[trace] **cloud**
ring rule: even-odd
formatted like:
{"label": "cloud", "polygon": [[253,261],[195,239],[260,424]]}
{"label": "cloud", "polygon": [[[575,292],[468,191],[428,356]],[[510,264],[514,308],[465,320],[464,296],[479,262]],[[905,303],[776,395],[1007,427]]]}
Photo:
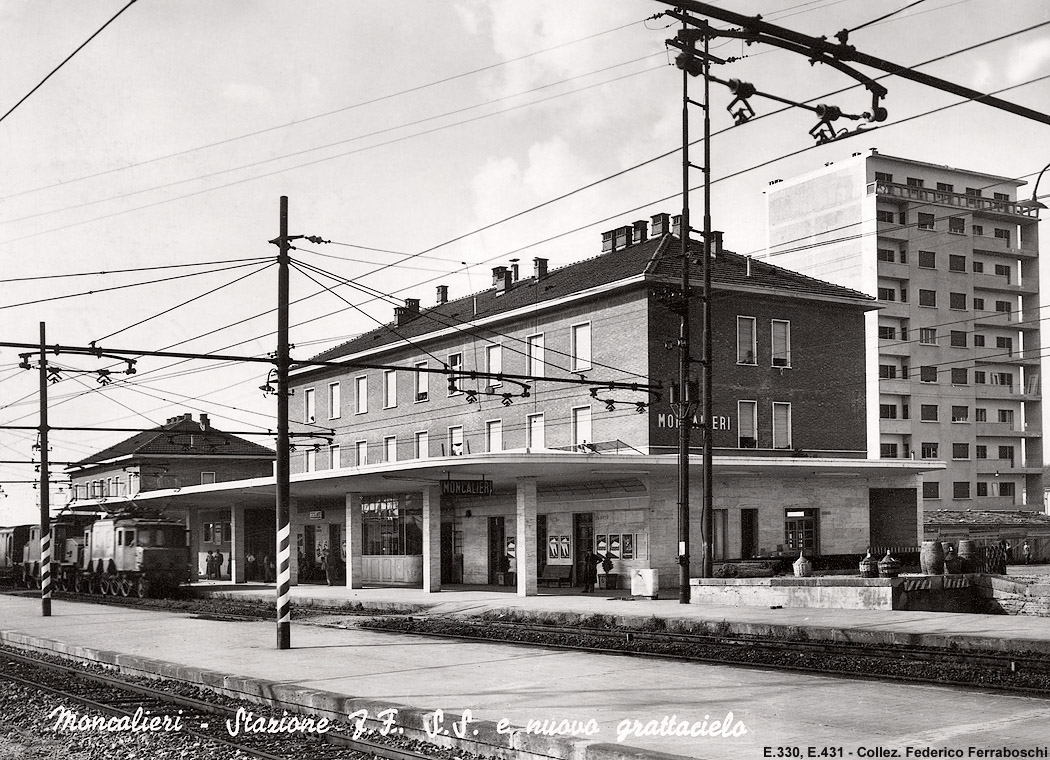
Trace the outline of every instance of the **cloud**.
{"label": "cloud", "polygon": [[1002,59],[995,61],[985,58],[974,61],[971,81],[974,88],[987,92],[1022,83],[1045,73],[1050,62],[1050,38],[1041,38],[1014,47]]}
{"label": "cloud", "polygon": [[229,100],[239,103],[248,104],[260,104],[269,103],[271,99],[271,93],[269,89],[260,85],[243,82],[234,82],[232,81],[225,84],[222,92],[223,96]]}

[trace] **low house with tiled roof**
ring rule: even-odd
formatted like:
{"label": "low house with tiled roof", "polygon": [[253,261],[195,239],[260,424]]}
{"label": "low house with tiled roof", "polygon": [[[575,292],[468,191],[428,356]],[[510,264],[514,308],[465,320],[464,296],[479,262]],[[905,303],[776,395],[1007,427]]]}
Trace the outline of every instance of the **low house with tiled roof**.
{"label": "low house with tiled roof", "polygon": [[[347,564],[347,584],[404,584],[437,591],[443,583],[516,583],[519,594],[535,594],[538,581],[582,583],[588,550],[610,556],[621,585],[644,570],[656,570],[667,586],[678,577],[676,420],[667,389],[678,373],[679,320],[673,295],[681,279],[680,239],[671,216],[661,215],[604,233],[602,253],[556,269],[537,257],[530,277],[522,275],[516,259],[493,269],[493,287],[456,299],[441,285],[430,307],[411,297],[395,309],[393,321],[313,358],[326,366],[302,364],[292,368],[290,418],[293,433],[329,432],[331,445],[302,447],[293,453],[291,529],[299,560],[292,568],[317,578],[317,564],[337,550]],[[861,293],[727,251],[712,257],[714,504],[713,560],[862,553],[868,545],[915,545],[923,534],[917,475],[944,463],[867,459],[865,332],[876,301]],[[700,434],[692,438],[691,563],[700,564]],[[694,283],[692,353],[701,356],[700,246],[690,243]],[[611,382],[638,384],[639,390],[607,388]]]}
{"label": "low house with tiled roof", "polygon": [[1027,539],[1032,549],[1032,560],[1038,562],[1050,561],[1050,516],[1042,512],[1019,510],[926,510],[924,517],[926,539],[946,541],[955,544],[960,540],[966,539],[976,541],[978,545],[1002,545],[1005,541],[1012,547],[1013,562],[1023,562],[1021,548]]}
{"label": "low house with tiled roof", "polygon": [[[176,492],[193,486],[210,485],[261,478],[272,478],[275,452],[269,448],[213,427],[207,414],[201,414],[197,422],[187,413],[167,419],[163,425],[136,434],[114,445],[99,451],[67,467],[71,480],[72,500],[68,508],[78,511],[114,511],[151,493]],[[262,552],[273,544],[274,528],[273,508],[240,513],[239,529],[236,533],[230,507],[201,509],[192,504],[165,509],[168,516],[184,520],[191,532],[191,544],[200,557],[206,557],[209,550],[221,552],[228,558],[238,544],[257,545]],[[228,562],[223,569],[223,577],[231,576]]]}

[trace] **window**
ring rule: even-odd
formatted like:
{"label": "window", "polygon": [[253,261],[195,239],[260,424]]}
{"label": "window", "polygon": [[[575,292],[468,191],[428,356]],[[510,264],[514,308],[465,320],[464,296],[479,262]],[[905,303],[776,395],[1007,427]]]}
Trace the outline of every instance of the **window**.
{"label": "window", "polygon": [[996,264],[994,268],[994,274],[997,276],[1002,276],[1006,278],[1008,285],[1011,280],[1011,269],[1009,265],[1000,264]]}
{"label": "window", "polygon": [[391,408],[396,407],[397,403],[396,382],[397,377],[396,370],[384,370],[384,408]]}
{"label": "window", "polygon": [[983,298],[974,297],[972,304],[974,310],[985,310],[985,303]]}
{"label": "window", "polygon": [[357,441],[355,444],[355,455],[356,465],[360,467],[366,465],[368,461],[367,456],[367,441]]}
{"label": "window", "polygon": [[308,423],[314,422],[316,418],[315,393],[315,389],[311,388],[304,391],[304,421]]}
{"label": "window", "polygon": [[883,222],[894,223],[895,219],[893,211],[889,210],[877,209],[876,214],[876,218],[878,222]]}
{"label": "window", "polygon": [[986,384],[986,372],[984,371],[975,370],[974,375],[974,384]]}
{"label": "window", "polygon": [[997,192],[993,192],[993,198],[996,200],[1004,201],[1008,201],[1011,199],[1007,193]]}
{"label": "window", "polygon": [[216,483],[216,472],[201,472],[201,479],[200,481],[202,485],[208,484],[212,484]]}
{"label": "window", "polygon": [[968,406],[958,406],[954,405],[951,407],[952,413],[952,423],[969,423],[969,410]]}
{"label": "window", "polygon": [[939,483],[935,481],[926,481],[922,483],[923,499],[939,499]]}
{"label": "window", "polygon": [[738,401],[738,444],[740,448],[757,448],[757,401]]}
{"label": "window", "polygon": [[932,345],[937,343],[936,328],[919,328],[919,344]]}
{"label": "window", "polygon": [[486,422],[486,443],[488,452],[498,452],[503,450],[502,427],[502,420],[493,420]]}
{"label": "window", "polygon": [[962,255],[950,254],[949,257],[949,271],[956,272],[967,272],[966,263],[966,257]]}
{"label": "window", "polygon": [[907,186],[920,188],[924,187],[924,180],[918,178],[908,177],[907,176],[906,181]]}
{"label": "window", "polygon": [[979,225],[974,224],[971,227],[972,234],[975,236],[983,236],[983,225]]}
{"label": "window", "polygon": [[931,383],[937,383],[937,376],[938,372],[936,367],[932,366],[922,366],[920,369],[920,382]]}
{"label": "window", "polygon": [[996,341],[996,347],[1000,349],[1004,349],[1008,355],[1012,355],[1012,338],[1004,336],[997,336]]}
{"label": "window", "polygon": [[356,400],[355,413],[359,414],[363,414],[367,412],[367,376],[355,377],[355,394]]}
{"label": "window", "polygon": [[529,374],[535,377],[544,377],[544,338],[543,334],[539,334],[527,337],[527,346]]}
{"label": "window", "polygon": [[338,382],[328,384],[328,402],[329,418],[334,419],[339,418],[341,414],[340,407],[340,386]]}
{"label": "window", "polygon": [[932,230],[934,229],[935,215],[926,213],[918,212],[918,223],[917,225],[918,229],[925,229]]}
{"label": "window", "polygon": [[960,217],[950,217],[949,219],[948,232],[956,234],[965,234],[965,220]]}
{"label": "window", "polygon": [[878,336],[880,339],[891,340],[896,340],[896,329],[892,326],[888,326],[880,325],[878,328]]}
{"label": "window", "polygon": [[388,436],[384,438],[384,462],[397,462],[397,441],[396,436]]}
{"label": "window", "polygon": [[899,299],[901,303],[908,303],[908,294],[907,287],[902,285],[899,290]]}
{"label": "window", "polygon": [[421,402],[429,400],[429,382],[428,361],[417,362],[414,366],[415,372],[414,385],[415,383],[415,402]]}
{"label": "window", "polygon": [[1010,231],[1005,229],[995,228],[994,233],[995,238],[1003,240],[1008,247],[1010,244]]}
{"label": "window", "polygon": [[969,443],[952,443],[952,455],[953,459],[969,459]]}
{"label": "window", "polygon": [[966,310],[966,293],[952,293],[950,293],[949,304],[949,308],[955,310]]}
{"label": "window", "polygon": [[316,471],[316,450],[311,447],[304,452],[304,459],[305,463],[304,466],[305,472],[312,472]]}
{"label": "window", "polygon": [[415,432],[414,440],[415,452],[415,457],[418,459],[424,459],[429,458],[429,433],[426,431]]}
{"label": "window", "polygon": [[987,422],[987,410],[983,408],[975,408],[975,422]]}
{"label": "window", "polygon": [[453,426],[448,428],[448,443],[450,456],[457,456],[465,454],[464,449],[463,426]]}
{"label": "window", "polygon": [[980,481],[976,485],[976,496],[981,497],[988,496],[988,483]]}
{"label": "window", "polygon": [[463,366],[463,358],[462,353],[456,353],[448,354],[448,366],[450,373],[448,376],[449,382],[448,396],[452,396],[461,393],[457,384],[459,374],[462,370]]}
{"label": "window", "polygon": [[545,441],[544,418],[543,414],[528,415],[527,422],[527,445],[529,449],[541,449],[545,448]]}
{"label": "window", "polygon": [[998,301],[998,299],[995,303],[995,312],[1005,313],[1009,314],[1013,311],[1013,307],[1010,301]]}
{"label": "window", "polygon": [[737,364],[757,365],[756,324],[755,317],[737,316]]}
{"label": "window", "polygon": [[880,182],[893,183],[893,176],[891,173],[879,172],[875,172],[875,181]]}
{"label": "window", "polygon": [[943,192],[954,192],[954,188],[953,184],[945,183],[941,182],[937,182],[936,185],[938,191]]}
{"label": "window", "polygon": [[791,404],[783,402],[773,402],[772,406],[773,416],[773,445],[775,449],[788,449],[792,448],[791,416]]}
{"label": "window", "polygon": [[897,406],[894,404],[880,404],[880,419],[897,419]]}
{"label": "window", "polygon": [[895,379],[897,375],[897,368],[893,365],[879,365],[879,375],[880,379]]}
{"label": "window", "polygon": [[979,444],[975,446],[975,459],[987,459],[987,445]]}
{"label": "window", "polygon": [[1002,460],[1008,460],[1013,467],[1015,448],[1011,445],[998,446],[998,458]]}
{"label": "window", "polygon": [[955,481],[953,484],[953,498],[958,499],[970,499],[970,483],[967,481]]}
{"label": "window", "polygon": [[920,407],[920,419],[923,421],[937,421],[939,417],[938,410],[938,405],[934,404],[922,404]]}
{"label": "window", "polygon": [[886,301],[896,301],[896,291],[891,288],[878,287],[877,291],[878,299]]}
{"label": "window", "polygon": [[591,326],[589,322],[577,325],[571,327],[572,372],[590,369],[592,365],[591,360]]}
{"label": "window", "polygon": [[893,459],[898,458],[898,445],[895,443],[880,443],[880,458],[886,458]]}
{"label": "window", "polygon": [[329,444],[329,459],[330,469],[339,469],[342,467],[341,456],[341,447],[337,444]]}
{"label": "window", "polygon": [[973,345],[976,347],[985,347],[985,336],[982,334],[973,334]]}
{"label": "window", "polygon": [[938,443],[934,442],[923,442],[921,445],[921,457],[924,459],[936,459],[938,456]]}
{"label": "window", "polygon": [[892,249],[877,249],[877,260],[891,263],[896,261],[895,251]]}
{"label": "window", "polygon": [[955,347],[961,347],[965,348],[967,345],[967,333],[964,331],[951,330],[950,333],[950,346]]}
{"label": "window", "polygon": [[918,266],[922,268],[936,269],[936,252],[919,250],[918,255]]}
{"label": "window", "polygon": [[978,188],[967,187],[965,190],[965,195],[973,197],[982,197],[982,190]]}
{"label": "window", "polygon": [[906,402],[902,402],[901,409],[902,410],[901,417],[903,419],[910,419],[910,405]]}
{"label": "window", "polygon": [[919,289],[919,305],[926,307],[937,307],[937,294],[935,290]]}
{"label": "window", "polygon": [[907,264],[908,259],[907,255],[907,251],[903,244],[902,245],[899,254],[899,262],[902,264]]}
{"label": "window", "polygon": [[1013,377],[1012,373],[1006,372],[1001,372],[997,373],[993,373],[993,384],[1012,386],[1013,382]]}
{"label": "window", "polygon": [[998,409],[998,422],[1005,424],[1013,424],[1014,418],[1014,413],[1012,409]]}
{"label": "window", "polygon": [[951,384],[956,385],[968,385],[968,370],[965,368],[951,368]]}
{"label": "window", "polygon": [[818,554],[818,526],[819,510],[815,508],[809,508],[801,509],[793,508],[785,510],[785,542],[787,550],[792,552],[796,551],[808,554]]}
{"label": "window", "polygon": [[772,320],[771,325],[772,347],[772,366],[779,367],[790,367],[790,322],[783,320]]}
{"label": "window", "polygon": [[1002,482],[998,484],[998,495],[1002,497],[1011,497],[1015,496],[1015,484],[1012,482]]}
{"label": "window", "polygon": [[591,425],[591,410],[589,406],[585,407],[574,407],[571,411],[572,435],[572,443],[578,446],[592,442]]}
{"label": "window", "polygon": [[[501,374],[503,370],[502,365],[502,345],[497,344],[486,346],[486,367],[488,372],[497,375]],[[497,387],[502,385],[501,381],[495,378],[489,378],[487,382],[489,387]]]}

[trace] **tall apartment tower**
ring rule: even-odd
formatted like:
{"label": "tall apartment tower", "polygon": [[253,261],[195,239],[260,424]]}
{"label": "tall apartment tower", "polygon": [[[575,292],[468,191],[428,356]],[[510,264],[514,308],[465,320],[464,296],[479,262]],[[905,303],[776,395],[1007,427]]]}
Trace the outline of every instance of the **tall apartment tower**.
{"label": "tall apartment tower", "polygon": [[[1038,244],[1038,211],[1017,202],[1018,180],[884,155],[873,149],[803,176],[771,183],[767,193],[769,257],[776,264],[878,297],[881,308],[868,314],[866,327],[868,451],[870,457],[944,460],[948,468],[924,475],[923,498],[925,509],[1024,509],[1043,511]],[[827,325],[829,351],[834,349],[835,325]]]}

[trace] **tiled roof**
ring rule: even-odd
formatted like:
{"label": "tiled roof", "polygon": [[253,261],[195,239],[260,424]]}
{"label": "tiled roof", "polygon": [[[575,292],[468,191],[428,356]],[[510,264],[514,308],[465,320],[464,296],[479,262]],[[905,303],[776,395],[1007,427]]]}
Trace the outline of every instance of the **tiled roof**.
{"label": "tiled roof", "polygon": [[986,526],[1019,525],[1031,525],[1050,526],[1050,515],[1038,512],[1017,510],[1013,511],[979,510],[933,510],[924,512],[924,522],[928,525],[963,525]]}
{"label": "tiled roof", "polygon": [[[441,330],[547,302],[640,276],[656,281],[681,280],[680,239],[667,234],[614,251],[551,270],[537,282],[534,278],[521,279],[500,295],[496,287],[424,310],[402,325],[387,324],[315,356],[312,361],[328,361]],[[732,288],[736,287],[763,288],[775,293],[809,297],[842,299],[856,302],[861,308],[874,308],[875,300],[868,295],[728,251],[724,251],[714,259],[711,274],[713,287]],[[690,251],[697,261],[702,257],[702,243],[690,239]],[[691,273],[694,280],[699,278],[700,269],[698,264]]]}
{"label": "tiled roof", "polygon": [[275,452],[263,446],[196,422],[187,414],[152,430],[139,433],[115,445],[102,450],[70,466],[70,469],[87,466],[121,457],[153,455],[168,455],[242,457],[275,457]]}

